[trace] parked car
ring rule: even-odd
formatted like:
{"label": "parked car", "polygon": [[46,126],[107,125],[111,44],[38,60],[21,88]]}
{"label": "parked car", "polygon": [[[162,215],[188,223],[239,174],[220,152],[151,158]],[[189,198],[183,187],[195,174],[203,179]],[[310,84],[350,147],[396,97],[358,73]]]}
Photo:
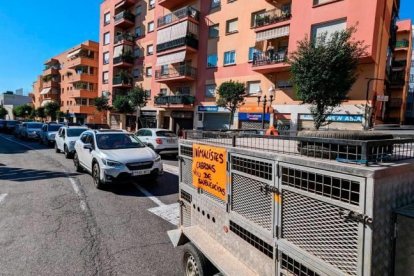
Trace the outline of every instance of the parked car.
{"label": "parked car", "polygon": [[109,125],[105,124],[91,123],[87,123],[83,125],[87,127],[90,129],[110,129]]}
{"label": "parked car", "polygon": [[68,126],[64,126],[59,129],[59,130],[55,138],[55,149],[56,153],[64,152],[66,158],[72,158],[75,152],[75,144],[76,140],[78,140],[82,133],[89,129],[85,127],[76,126],[72,127]]}
{"label": "parked car", "polygon": [[64,125],[61,124],[51,123],[46,123],[42,126],[40,134],[39,141],[42,144],[50,145],[53,144],[55,141],[55,137],[60,128]]}
{"label": "parked car", "polygon": [[43,123],[35,122],[24,122],[21,127],[20,129],[20,133],[19,137],[23,139],[38,139],[40,136],[41,129],[43,125]]}
{"label": "parked car", "polygon": [[21,122],[17,122],[19,123],[15,125],[14,128],[12,132],[15,138],[16,136],[16,138],[20,137],[20,131],[23,123]]}
{"label": "parked car", "polygon": [[142,128],[135,135],[145,144],[152,149],[157,153],[162,154],[178,154],[178,139],[177,135],[173,132],[169,130],[164,129],[160,129]]}
{"label": "parked car", "polygon": [[19,121],[13,120],[7,120],[6,123],[5,128],[5,132],[8,133],[13,133],[13,131],[16,125],[19,124]]}
{"label": "parked car", "polygon": [[84,169],[91,173],[96,186],[99,190],[106,184],[120,180],[128,180],[135,177],[145,177],[151,180],[155,181],[159,175],[163,173],[163,165],[160,156],[146,146],[134,135],[124,131],[110,130],[88,130],[81,135],[80,139],[76,141],[75,146],[74,164],[78,173]]}

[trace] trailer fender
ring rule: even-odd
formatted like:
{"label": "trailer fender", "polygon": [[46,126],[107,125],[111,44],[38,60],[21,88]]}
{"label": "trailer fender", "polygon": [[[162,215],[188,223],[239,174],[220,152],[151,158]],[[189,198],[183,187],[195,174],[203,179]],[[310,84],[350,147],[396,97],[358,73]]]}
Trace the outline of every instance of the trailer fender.
{"label": "trailer fender", "polygon": [[189,240],[184,234],[181,229],[175,229],[173,230],[167,231],[168,236],[174,247],[177,247],[185,244],[190,241]]}

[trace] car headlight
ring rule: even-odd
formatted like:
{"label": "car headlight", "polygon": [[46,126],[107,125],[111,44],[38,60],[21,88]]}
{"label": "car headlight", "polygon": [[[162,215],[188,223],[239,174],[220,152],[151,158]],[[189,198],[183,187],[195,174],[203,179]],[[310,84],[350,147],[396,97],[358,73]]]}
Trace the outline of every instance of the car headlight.
{"label": "car headlight", "polygon": [[155,158],[154,162],[160,162],[161,160],[161,156],[159,155]]}
{"label": "car headlight", "polygon": [[119,168],[125,166],[121,163],[116,161],[104,159],[102,159],[103,164],[107,166],[112,167]]}

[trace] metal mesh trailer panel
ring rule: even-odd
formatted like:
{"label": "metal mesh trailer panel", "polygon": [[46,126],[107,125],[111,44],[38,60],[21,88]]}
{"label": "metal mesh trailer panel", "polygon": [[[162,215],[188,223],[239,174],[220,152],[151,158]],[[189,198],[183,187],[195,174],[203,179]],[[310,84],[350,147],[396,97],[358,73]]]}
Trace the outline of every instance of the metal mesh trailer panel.
{"label": "metal mesh trailer panel", "polygon": [[[237,141],[225,134],[215,135],[199,133],[180,141],[180,170],[181,230],[184,234],[187,228],[197,227],[200,241],[207,235],[214,240],[213,248],[220,248],[248,267],[258,275],[383,275],[392,274],[394,255],[394,221],[393,210],[414,202],[414,160],[409,158],[406,150],[404,157],[388,159],[388,163],[372,162],[360,164],[341,163],[339,159],[332,160],[298,154],[298,141],[277,139],[277,150],[283,148],[282,143],[290,149],[284,152],[275,150],[257,151],[269,145],[276,149],[275,144],[271,144],[264,138],[244,136]],[[200,144],[226,148],[227,156],[226,194],[225,201],[193,184],[193,144]],[[193,231],[190,241],[197,245],[197,237]],[[216,265],[221,264],[213,255],[208,257]],[[402,140],[397,140],[397,148],[401,148]],[[385,146],[388,150],[391,144],[388,140]],[[229,274],[226,267],[218,267]],[[379,147],[384,148],[384,143],[378,142]],[[356,144],[362,141],[350,142]],[[237,145],[251,145],[242,147]],[[290,150],[296,153],[289,154]]]}

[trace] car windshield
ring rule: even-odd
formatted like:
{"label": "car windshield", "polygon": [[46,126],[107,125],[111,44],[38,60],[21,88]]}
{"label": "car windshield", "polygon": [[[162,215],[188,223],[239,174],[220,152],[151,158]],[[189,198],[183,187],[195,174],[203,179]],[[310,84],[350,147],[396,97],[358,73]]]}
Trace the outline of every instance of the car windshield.
{"label": "car windshield", "polygon": [[87,130],[88,129],[80,128],[71,128],[67,129],[67,136],[70,137],[77,137],[81,135],[81,134]]}
{"label": "car windshield", "polygon": [[41,129],[43,124],[41,123],[28,123],[27,126],[27,128],[36,129]]}
{"label": "car windshield", "polygon": [[58,131],[61,126],[62,128],[62,125],[49,125],[48,130],[49,131]]}
{"label": "car windshield", "polygon": [[104,150],[118,149],[141,148],[145,147],[145,146],[135,135],[124,133],[115,133],[117,134],[112,133],[110,134],[100,134],[96,135],[97,143],[98,148]]}
{"label": "car windshield", "polygon": [[157,131],[156,134],[156,136],[161,137],[177,137],[177,136],[174,132],[170,131]]}

